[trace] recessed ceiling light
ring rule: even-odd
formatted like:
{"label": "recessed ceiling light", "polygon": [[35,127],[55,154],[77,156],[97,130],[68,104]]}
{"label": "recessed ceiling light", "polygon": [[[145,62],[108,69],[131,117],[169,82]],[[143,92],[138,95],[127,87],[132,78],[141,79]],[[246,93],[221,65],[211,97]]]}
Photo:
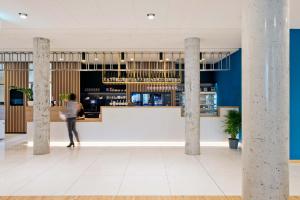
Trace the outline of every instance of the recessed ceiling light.
{"label": "recessed ceiling light", "polygon": [[134,58],[130,58],[131,61],[134,61]]}
{"label": "recessed ceiling light", "polygon": [[59,58],[59,61],[63,61],[64,59],[63,58]]}
{"label": "recessed ceiling light", "polygon": [[167,58],[166,57],[166,61],[169,61],[171,59]]}
{"label": "recessed ceiling light", "polygon": [[27,19],[28,15],[27,13],[18,13],[20,18],[23,19]]}
{"label": "recessed ceiling light", "polygon": [[149,20],[153,20],[155,18],[155,14],[153,13],[149,13],[148,12],[147,17]]}
{"label": "recessed ceiling light", "polygon": [[98,61],[99,59],[97,57],[93,60]]}

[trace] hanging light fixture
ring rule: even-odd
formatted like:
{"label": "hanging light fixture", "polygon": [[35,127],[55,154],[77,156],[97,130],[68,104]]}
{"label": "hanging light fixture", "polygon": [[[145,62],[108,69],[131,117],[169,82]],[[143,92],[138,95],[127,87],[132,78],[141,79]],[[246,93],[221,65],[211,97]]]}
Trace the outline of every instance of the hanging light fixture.
{"label": "hanging light fixture", "polygon": [[82,52],[81,57],[81,61],[84,62],[86,61],[86,53],[84,52]]}
{"label": "hanging light fixture", "polygon": [[64,57],[62,52],[60,55],[59,61],[64,61]]}
{"label": "hanging light fixture", "polygon": [[98,55],[99,54],[95,53],[94,58],[95,61],[98,61],[99,60]]}
{"label": "hanging light fixture", "polygon": [[200,62],[205,60],[205,58],[203,58],[203,54],[204,53],[200,52]]}
{"label": "hanging light fixture", "polygon": [[159,60],[162,61],[163,61],[163,52],[159,52]]}
{"label": "hanging light fixture", "polygon": [[121,62],[124,62],[125,60],[125,52],[121,52]]}

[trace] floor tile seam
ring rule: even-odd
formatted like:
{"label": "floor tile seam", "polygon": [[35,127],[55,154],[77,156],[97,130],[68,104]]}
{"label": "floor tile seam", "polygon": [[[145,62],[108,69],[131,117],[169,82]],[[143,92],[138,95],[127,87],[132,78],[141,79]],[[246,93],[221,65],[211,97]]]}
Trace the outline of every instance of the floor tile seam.
{"label": "floor tile seam", "polygon": [[[25,145],[27,144],[22,144],[22,142],[21,142],[14,144],[6,149],[6,147],[4,151],[6,152],[7,151],[12,151],[15,150],[11,148],[16,146],[17,146],[17,147],[21,145]],[[34,157],[31,153],[29,157],[25,159],[25,162],[22,162],[24,164],[30,163],[32,159],[33,161]],[[21,167],[21,166],[18,165],[12,168],[10,168],[1,172],[0,173],[0,174],[5,173],[10,170]],[[21,160],[20,162],[21,164]],[[17,163],[19,163],[18,161]],[[26,155],[27,157],[27,154]]]}
{"label": "floor tile seam", "polygon": [[[163,165],[164,167],[165,177],[167,181],[169,191],[169,195],[172,195],[172,193],[170,181],[168,176],[167,169],[164,158],[162,158]],[[163,153],[162,148],[160,148],[161,156],[164,156],[162,155]]]}
{"label": "floor tile seam", "polygon": [[115,196],[119,196],[120,194],[121,188],[124,183],[126,176],[129,166],[130,163],[132,159],[133,155],[132,149],[130,149],[130,153],[125,169],[121,179],[121,181],[117,190],[117,194],[116,192]]}
{"label": "floor tile seam", "polygon": [[[17,168],[22,168],[22,166],[18,165],[17,166],[7,169],[1,172],[0,171],[0,175],[4,173],[6,173],[10,171],[10,170],[19,169]],[[31,162],[34,158],[34,156],[31,156],[27,159],[24,160],[26,161],[22,164],[26,164]],[[23,163],[21,162],[16,162],[19,163]]]}
{"label": "floor tile seam", "polygon": [[16,139],[7,138],[7,140],[4,140],[4,144],[6,148],[7,146],[7,149],[10,149],[18,146],[22,144],[23,142],[25,145],[27,138],[24,136],[21,137]]}
{"label": "floor tile seam", "polygon": [[62,161],[60,160],[65,160],[67,157],[68,156],[67,153],[64,153],[64,156],[60,156],[63,158],[61,159],[57,159],[52,165],[48,165],[45,170],[43,170],[39,173],[34,176],[35,177],[27,178],[29,177],[23,179],[26,180],[28,178],[29,180],[21,186],[13,191],[12,194],[14,194],[21,190],[23,188],[29,183],[34,181],[35,178],[44,174],[51,168],[54,166],[55,166],[60,162]]}
{"label": "floor tile seam", "polygon": [[94,157],[96,158],[84,169],[82,171],[78,176],[70,185],[63,193],[63,195],[67,195],[66,194],[79,180],[83,175],[85,172],[87,170],[97,161],[98,157]]}
{"label": "floor tile seam", "polygon": [[[3,175],[1,174],[8,172],[6,171],[12,170],[17,167],[19,167],[19,165],[17,164],[27,162],[27,159],[24,159],[20,161],[19,160],[17,161],[13,160],[15,161],[10,161],[9,164],[11,164],[16,165],[11,168],[12,167],[5,168],[7,169],[0,170],[0,175]],[[2,163],[6,165],[9,163]]]}
{"label": "floor tile seam", "polygon": [[193,156],[201,167],[203,168],[206,173],[214,183],[222,194],[226,197],[226,195],[224,191],[222,189],[217,183],[216,181],[209,172],[208,170],[200,160],[197,156]]}

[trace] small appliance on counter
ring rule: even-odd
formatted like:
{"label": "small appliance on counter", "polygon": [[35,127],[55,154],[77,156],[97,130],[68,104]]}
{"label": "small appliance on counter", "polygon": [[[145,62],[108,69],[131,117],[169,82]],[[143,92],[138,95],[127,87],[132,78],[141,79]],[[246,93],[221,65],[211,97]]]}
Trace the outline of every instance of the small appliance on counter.
{"label": "small appliance on counter", "polygon": [[98,98],[98,97],[90,95],[91,96],[86,96],[81,102],[83,106],[84,110],[85,117],[88,118],[98,118],[100,113],[100,109],[101,99]]}
{"label": "small appliance on counter", "polygon": [[23,106],[24,104],[24,100],[23,93],[19,91],[16,89],[12,89],[9,91],[10,99],[10,106]]}

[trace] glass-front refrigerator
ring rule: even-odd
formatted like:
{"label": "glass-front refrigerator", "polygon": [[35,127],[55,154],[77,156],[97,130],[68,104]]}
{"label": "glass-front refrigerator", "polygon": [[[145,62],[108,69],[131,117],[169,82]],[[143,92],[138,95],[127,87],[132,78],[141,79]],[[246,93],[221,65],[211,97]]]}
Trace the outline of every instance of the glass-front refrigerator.
{"label": "glass-front refrigerator", "polygon": [[153,106],[162,106],[163,105],[162,94],[153,94]]}
{"label": "glass-front refrigerator", "polygon": [[171,94],[169,93],[132,93],[131,96],[131,102],[133,106],[170,106],[171,104]]}
{"label": "glass-front refrigerator", "polygon": [[163,93],[162,98],[162,104],[165,106],[171,106],[172,99],[171,98],[171,93]]}
{"label": "glass-front refrigerator", "polygon": [[151,95],[148,93],[144,93],[140,95],[142,95],[142,106],[151,106],[152,102],[151,101]]}
{"label": "glass-front refrigerator", "polygon": [[141,98],[142,100],[141,95],[140,93],[132,93],[131,96],[131,101],[132,105],[136,106],[140,106],[141,104]]}
{"label": "glass-front refrigerator", "polygon": [[201,92],[200,95],[200,111],[202,115],[217,115],[217,93],[215,92]]}
{"label": "glass-front refrigerator", "polygon": [[[217,116],[218,114],[217,98],[217,94],[216,89],[214,84],[201,84],[200,93],[200,112],[201,116]],[[176,95],[176,106],[180,106],[182,107],[181,114],[183,117],[185,114],[185,97],[184,92],[177,92]]]}

